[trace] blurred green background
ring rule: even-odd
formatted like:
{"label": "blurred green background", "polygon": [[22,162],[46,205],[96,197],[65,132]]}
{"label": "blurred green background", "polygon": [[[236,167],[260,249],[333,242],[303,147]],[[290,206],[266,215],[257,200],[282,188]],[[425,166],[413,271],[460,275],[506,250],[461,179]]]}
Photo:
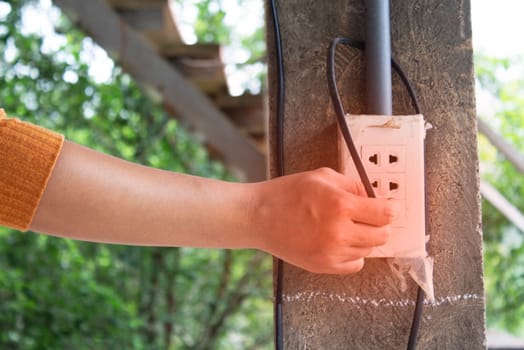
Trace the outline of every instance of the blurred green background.
{"label": "blurred green background", "polygon": [[[273,348],[271,258],[258,252],[180,248],[149,248],[86,243],[0,228],[0,349],[269,349]],[[8,114],[63,133],[68,139],[125,159],[151,166],[208,177],[235,180],[219,162],[212,160],[206,150],[174,119],[168,116],[160,104],[140,90],[131,77],[106,57],[105,78],[93,68],[93,50],[97,45],[75,28],[48,0],[0,1],[0,105]],[[483,222],[488,326],[524,335],[524,235],[487,202],[483,202]],[[262,15],[252,31],[241,33],[225,19],[230,2],[240,6],[255,2],[262,8],[261,0],[203,1],[178,0],[175,5],[180,9],[192,9],[191,24],[195,41],[230,45],[241,60],[229,63],[229,72],[238,76],[235,93],[249,92],[258,93],[265,89],[264,38]],[[480,116],[509,142],[524,153],[524,61],[518,57],[494,57],[478,52],[475,57],[478,95],[490,107],[480,109]],[[524,177],[482,136],[478,136],[482,178],[494,186],[520,210],[524,212]],[[27,13],[49,11],[53,26],[50,32],[27,30]]]}

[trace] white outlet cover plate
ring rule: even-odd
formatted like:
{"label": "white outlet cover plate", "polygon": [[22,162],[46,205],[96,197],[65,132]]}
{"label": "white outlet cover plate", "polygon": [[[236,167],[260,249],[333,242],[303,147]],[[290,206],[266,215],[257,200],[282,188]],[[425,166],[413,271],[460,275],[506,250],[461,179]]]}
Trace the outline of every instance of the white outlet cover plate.
{"label": "white outlet cover plate", "polygon": [[[371,115],[347,115],[346,120],[355,145],[370,180],[374,185],[374,189],[376,197],[385,197],[397,202],[398,214],[391,226],[391,236],[389,242],[385,245],[374,248],[369,257],[426,257],[425,216],[424,146],[425,130],[425,123],[422,115],[395,116]],[[339,131],[339,168],[342,173],[350,177],[359,179],[358,173],[341,133]]]}

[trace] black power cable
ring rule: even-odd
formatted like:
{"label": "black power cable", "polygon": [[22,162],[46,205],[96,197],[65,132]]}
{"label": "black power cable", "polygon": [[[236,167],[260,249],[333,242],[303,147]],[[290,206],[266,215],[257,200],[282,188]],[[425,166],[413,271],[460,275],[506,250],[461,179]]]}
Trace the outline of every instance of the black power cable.
{"label": "black power cable", "polygon": [[[276,147],[276,164],[277,176],[285,176],[284,159],[284,114],[285,92],[284,67],[281,37],[280,32],[278,15],[278,11],[275,0],[270,0],[269,3],[273,23],[277,68],[278,72],[277,97],[277,103],[276,133],[275,137]],[[283,283],[283,262],[280,258],[275,258],[276,271],[274,315],[275,335],[275,346],[277,350],[283,350],[283,313],[282,309]]]}
{"label": "black power cable", "polygon": [[350,133],[349,129],[345,120],[345,114],[336,83],[335,64],[335,54],[337,45],[341,43],[364,50],[364,44],[347,38],[337,37],[332,42],[329,48],[327,66],[327,74],[329,90],[336,114],[339,127],[342,133],[360,178],[365,188],[368,197],[375,197],[374,192],[357,150]]}
{"label": "black power cable", "polygon": [[[351,136],[345,118],[345,114],[336,83],[335,64],[335,55],[337,44],[344,44],[360,50],[365,50],[365,43],[347,38],[337,37],[332,42],[329,49],[327,65],[327,79],[331,97],[337,117],[338,125],[342,132],[349,151],[352,157],[362,182],[369,197],[374,197],[372,189]],[[414,314],[409,336],[407,350],[416,350],[416,341],[421,319],[424,297],[425,297],[423,289],[418,287]],[[415,110],[417,114],[421,114],[420,106],[414,90],[409,80],[399,65],[392,59],[391,61],[392,67],[398,74],[405,86],[410,96]],[[427,220],[426,221],[426,232],[427,230]]]}

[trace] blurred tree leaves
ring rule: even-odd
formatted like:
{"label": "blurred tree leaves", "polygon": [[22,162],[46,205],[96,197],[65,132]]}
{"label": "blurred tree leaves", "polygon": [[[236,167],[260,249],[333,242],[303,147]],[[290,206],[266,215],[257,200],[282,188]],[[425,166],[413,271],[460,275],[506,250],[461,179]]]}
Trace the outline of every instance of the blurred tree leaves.
{"label": "blurred tree leaves", "polygon": [[[524,265],[524,234],[515,227],[499,212],[491,204],[483,200],[483,221],[485,272],[485,280],[487,299],[487,315],[488,325],[524,335]],[[489,93],[478,98],[486,98],[490,107],[488,113],[481,111],[479,116],[524,155],[524,99],[523,95],[524,87],[524,61],[518,58],[506,59],[489,57],[480,54],[475,57],[476,75],[481,91]],[[480,168],[482,178],[491,184],[522,212],[524,212],[524,176],[490,144],[483,135],[479,135]]]}
{"label": "blurred tree leaves", "polygon": [[[267,349],[272,348],[271,260],[257,252],[179,248],[147,248],[85,243],[0,228],[0,349]],[[64,16],[56,23],[55,34],[60,36],[62,44],[54,50],[43,49],[45,38],[39,34],[24,33],[21,28],[23,10],[40,2],[30,0],[0,1],[0,6],[10,6],[6,16],[0,18],[0,105],[10,115],[64,133],[68,139],[128,160],[156,167],[203,176],[233,180],[221,163],[210,159],[206,150],[156,103],[141,92],[132,79],[116,65],[109,81],[98,84],[90,73],[89,62],[82,58],[87,39]],[[224,10],[206,12],[205,1],[200,4],[201,19],[196,28],[200,36],[213,32],[209,40],[227,41],[227,28],[220,24]]]}
{"label": "blurred tree leaves", "polygon": [[220,0],[203,0],[195,3],[198,11],[198,16],[194,25],[194,30],[199,42],[229,44],[230,42],[230,27],[224,24],[224,18],[226,14],[223,4]]}

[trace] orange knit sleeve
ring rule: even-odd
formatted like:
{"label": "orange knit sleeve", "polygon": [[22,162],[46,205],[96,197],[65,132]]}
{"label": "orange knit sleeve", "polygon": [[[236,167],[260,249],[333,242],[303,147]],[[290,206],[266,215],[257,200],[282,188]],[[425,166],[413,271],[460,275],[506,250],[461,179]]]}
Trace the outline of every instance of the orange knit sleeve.
{"label": "orange knit sleeve", "polygon": [[29,123],[23,122],[17,119],[9,119],[5,114],[4,110],[0,108],[0,225],[9,227],[24,231],[28,230],[41,197],[44,191],[61,149],[64,141],[64,136]]}

